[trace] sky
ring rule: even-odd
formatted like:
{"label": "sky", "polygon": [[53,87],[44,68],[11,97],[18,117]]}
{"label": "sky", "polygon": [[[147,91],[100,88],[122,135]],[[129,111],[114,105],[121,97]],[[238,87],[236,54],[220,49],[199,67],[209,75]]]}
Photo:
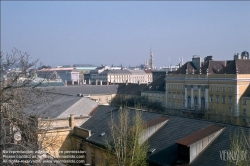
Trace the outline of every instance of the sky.
{"label": "sky", "polygon": [[184,62],[191,61],[193,55],[198,55],[203,58],[212,54],[215,60],[232,60],[234,54],[246,51],[250,52],[250,1],[178,1],[79,1],[1,1],[1,51],[10,53],[11,49],[16,48],[24,52],[28,52],[34,60],[38,59],[45,65],[55,66],[62,65],[84,64],[103,65],[112,65],[135,66],[143,63],[149,59],[151,48],[154,56],[154,65],[159,68],[178,64],[180,59],[183,57]]}

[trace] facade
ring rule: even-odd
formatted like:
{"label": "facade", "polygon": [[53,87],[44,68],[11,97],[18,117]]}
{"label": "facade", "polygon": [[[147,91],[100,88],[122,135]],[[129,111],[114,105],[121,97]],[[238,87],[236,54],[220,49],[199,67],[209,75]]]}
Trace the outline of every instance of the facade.
{"label": "facade", "polygon": [[150,73],[146,73],[145,71],[141,70],[129,70],[125,69],[121,70],[112,70],[101,68],[103,69],[90,71],[90,74],[85,76],[85,78],[89,78],[91,80],[85,80],[85,82],[93,83],[97,85],[100,84],[105,84],[124,83],[128,82],[129,83],[136,83],[140,82],[142,84],[147,84],[151,77]]}
{"label": "facade", "polygon": [[79,71],[74,68],[75,67],[67,68],[60,67],[58,68],[49,68],[38,70],[37,75],[38,77],[47,79],[48,80],[61,80],[66,84],[64,85],[71,84],[80,84],[80,75]]}
{"label": "facade", "polygon": [[147,70],[143,70],[147,73],[148,80],[148,84],[149,83],[153,82],[153,74],[151,69],[145,69]]}
{"label": "facade", "polygon": [[204,110],[209,110],[214,112],[218,114],[228,115],[234,118],[230,120],[241,124],[242,119],[238,119],[244,114],[243,109],[245,113],[247,108],[242,108],[245,106],[242,106],[242,98],[250,83],[250,60],[246,58],[237,59],[224,61],[218,61],[212,60],[211,56],[205,58],[205,65],[200,57],[194,56],[191,62],[187,62],[176,71],[172,74],[166,75],[166,107],[169,109],[189,110],[193,111]]}
{"label": "facade", "polygon": [[166,92],[165,85],[166,85],[165,82],[165,75],[164,75],[162,76],[161,76],[141,91],[141,96],[145,96],[148,97],[149,101],[156,102],[160,102],[163,107],[166,107],[165,90]]}

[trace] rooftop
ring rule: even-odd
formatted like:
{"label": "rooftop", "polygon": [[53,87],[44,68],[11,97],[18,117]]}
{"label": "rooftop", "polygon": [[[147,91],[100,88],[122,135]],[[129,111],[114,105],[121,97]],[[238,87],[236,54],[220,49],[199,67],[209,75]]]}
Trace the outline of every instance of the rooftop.
{"label": "rooftop", "polygon": [[214,133],[218,131],[223,129],[225,127],[220,126],[212,125],[203,129],[193,133],[177,141],[177,143],[182,145],[189,146],[194,143]]}
{"label": "rooftop", "polygon": [[[173,116],[166,117],[169,118],[168,122],[149,138],[148,141],[150,148],[154,148],[156,150],[154,152],[148,154],[150,164],[159,165],[173,165],[177,161],[178,157],[178,144],[175,142],[183,138],[187,137],[193,133],[204,132],[203,128],[209,131],[215,131],[221,129],[220,127],[209,127],[212,126],[224,126],[225,128],[221,134],[203,151],[200,154],[192,163],[192,166],[197,166],[226,165],[228,161],[221,160],[219,151],[224,150],[230,150],[230,139],[236,131],[240,130],[245,132],[246,134],[250,134],[250,128],[218,123],[214,122],[207,121]],[[118,113],[117,109],[113,107],[103,106],[99,106],[93,113],[90,119],[84,123],[81,127],[90,130],[93,134],[85,140],[98,146],[102,146],[105,145],[105,140],[99,136],[100,133],[105,132],[105,135],[109,136],[109,121],[112,113],[113,117],[116,117]],[[142,118],[147,122],[154,121],[154,119],[161,119],[162,114],[155,113],[144,111],[142,114]],[[134,111],[130,111],[130,117],[133,117]],[[117,121],[117,118],[113,119]]]}

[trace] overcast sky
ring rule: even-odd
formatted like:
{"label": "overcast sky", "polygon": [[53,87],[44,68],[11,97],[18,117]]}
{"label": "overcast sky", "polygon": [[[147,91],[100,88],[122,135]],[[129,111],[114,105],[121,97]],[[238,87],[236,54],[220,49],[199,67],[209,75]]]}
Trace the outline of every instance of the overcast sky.
{"label": "overcast sky", "polygon": [[234,53],[240,53],[245,50],[250,52],[250,1],[246,2],[238,2],[234,1],[222,2],[213,1],[209,2],[185,1],[180,1],[176,2],[170,1],[160,1],[156,2],[150,1],[110,1],[104,2],[96,1],[92,2],[88,1],[55,1],[15,2],[1,1],[1,50],[5,52],[10,52],[13,47],[25,52],[29,52],[33,59],[39,58],[43,64],[52,66],[61,65],[85,64],[104,65],[118,65],[123,64],[123,66],[143,64],[149,57],[150,53],[150,48],[152,48],[154,56],[155,66],[160,67],[174,65],[183,57],[185,62],[191,60],[193,55],[199,55],[203,58],[209,55],[213,55],[215,60],[220,60],[233,59]]}

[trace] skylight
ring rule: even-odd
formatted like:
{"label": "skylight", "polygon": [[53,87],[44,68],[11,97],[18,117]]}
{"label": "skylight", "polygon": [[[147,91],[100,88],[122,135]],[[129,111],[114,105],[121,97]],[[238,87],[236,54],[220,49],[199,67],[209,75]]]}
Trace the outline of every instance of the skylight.
{"label": "skylight", "polygon": [[105,132],[103,132],[99,135],[102,136],[106,135],[105,134]]}
{"label": "skylight", "polygon": [[148,152],[151,153],[152,153],[157,149],[154,148],[150,148]]}

